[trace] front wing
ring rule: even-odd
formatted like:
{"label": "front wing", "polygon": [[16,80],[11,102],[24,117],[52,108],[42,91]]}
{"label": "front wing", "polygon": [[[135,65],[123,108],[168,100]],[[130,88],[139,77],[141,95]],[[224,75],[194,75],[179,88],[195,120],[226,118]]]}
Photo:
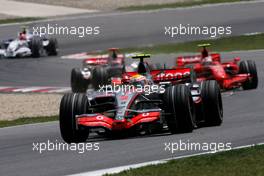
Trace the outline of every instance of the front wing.
{"label": "front wing", "polygon": [[121,120],[118,120],[111,118],[108,117],[98,113],[99,114],[86,114],[78,116],[77,116],[76,120],[77,122],[77,126],[81,125],[82,126],[93,128],[104,128],[113,131],[117,131],[129,129],[137,125],[145,123],[150,123],[158,121],[160,118],[160,112],[148,112],[144,113],[141,113],[131,118],[127,119],[125,118]]}

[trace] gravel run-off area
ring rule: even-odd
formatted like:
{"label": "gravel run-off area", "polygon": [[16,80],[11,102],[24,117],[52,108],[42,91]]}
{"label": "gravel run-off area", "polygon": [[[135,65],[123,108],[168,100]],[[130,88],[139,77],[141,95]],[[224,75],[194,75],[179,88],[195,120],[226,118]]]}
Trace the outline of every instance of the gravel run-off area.
{"label": "gravel run-off area", "polygon": [[1,106],[0,111],[0,120],[11,120],[24,117],[30,117],[49,116],[58,115],[59,113],[59,106],[62,95],[58,94],[0,94],[0,102]]}
{"label": "gravel run-off area", "polygon": [[2,14],[0,12],[0,20],[13,18],[17,18],[14,16],[13,16]]}
{"label": "gravel run-off area", "polygon": [[15,0],[17,1],[38,3],[42,4],[55,5],[65,6],[79,8],[90,9],[103,10],[107,10],[107,11],[116,9],[121,7],[136,6],[140,5],[141,6],[151,4],[162,4],[179,2],[196,1],[202,1],[200,0]]}

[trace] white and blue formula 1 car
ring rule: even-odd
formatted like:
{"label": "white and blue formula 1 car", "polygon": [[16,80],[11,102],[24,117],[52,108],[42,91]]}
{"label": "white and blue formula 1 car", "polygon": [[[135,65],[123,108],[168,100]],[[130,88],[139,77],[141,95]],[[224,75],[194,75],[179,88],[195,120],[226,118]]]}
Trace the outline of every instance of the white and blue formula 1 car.
{"label": "white and blue formula 1 car", "polygon": [[56,39],[57,38],[50,38],[35,36],[25,30],[23,30],[16,39],[11,39],[5,40],[0,43],[0,58],[13,58],[32,57],[37,58],[43,56],[53,56],[58,54],[58,43]]}

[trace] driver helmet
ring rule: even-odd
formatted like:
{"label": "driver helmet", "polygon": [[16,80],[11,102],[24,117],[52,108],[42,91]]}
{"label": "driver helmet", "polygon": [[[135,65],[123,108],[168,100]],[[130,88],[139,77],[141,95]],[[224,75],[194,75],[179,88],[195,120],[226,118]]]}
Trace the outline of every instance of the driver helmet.
{"label": "driver helmet", "polygon": [[208,65],[209,63],[209,65],[213,63],[212,57],[211,56],[207,56],[209,57],[202,58],[202,62],[204,65]]}
{"label": "driver helmet", "polygon": [[21,32],[20,34],[19,32],[19,40],[26,40],[27,39],[26,34],[25,34]]}
{"label": "driver helmet", "polygon": [[136,72],[137,70],[139,61],[134,61],[134,62],[128,65],[126,65],[126,71],[129,72]]}
{"label": "driver helmet", "polygon": [[140,86],[144,86],[144,85],[148,84],[147,79],[145,76],[138,74],[137,74],[133,76],[132,77],[130,80],[130,84],[136,86],[136,87]]}

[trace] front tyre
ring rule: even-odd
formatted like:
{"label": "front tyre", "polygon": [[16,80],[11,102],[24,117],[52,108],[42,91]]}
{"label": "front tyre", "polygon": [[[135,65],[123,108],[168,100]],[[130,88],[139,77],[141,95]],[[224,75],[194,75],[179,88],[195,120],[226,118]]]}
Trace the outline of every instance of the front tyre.
{"label": "front tyre", "polygon": [[58,48],[58,43],[56,38],[50,38],[49,40],[49,44],[47,46],[46,50],[48,55],[51,56],[57,56],[58,54],[58,50],[57,52]]}
{"label": "front tyre", "polygon": [[93,73],[92,76],[93,74],[92,83],[93,87],[96,89],[100,88],[100,86],[107,85],[109,82],[108,77],[109,79],[108,71],[107,67],[97,66],[99,67],[95,67],[94,71],[93,69]]}
{"label": "front tyre", "polygon": [[60,104],[60,112],[59,117],[60,129],[61,135],[64,141],[68,143],[74,143],[85,142],[87,139],[89,135],[89,131],[87,129],[83,129],[79,127],[76,123],[76,115],[79,115],[84,114],[88,112],[88,102],[87,98],[85,94],[71,94],[71,93],[63,96],[63,97]]}
{"label": "front tyre", "polygon": [[251,60],[246,60],[248,61],[241,61],[239,67],[239,73],[246,74],[250,74],[251,78],[251,80],[246,81],[242,86],[244,90],[255,89],[257,88],[258,84],[258,77],[257,70],[255,62]]}
{"label": "front tyre", "polygon": [[165,92],[164,95],[165,109],[166,117],[166,121],[169,129],[171,133],[175,134],[176,133],[188,132],[192,132],[195,126],[195,111],[191,93],[189,88],[186,86],[182,84],[178,85],[176,85],[168,87]]}
{"label": "front tyre", "polygon": [[223,120],[223,111],[222,98],[220,88],[218,84],[215,80],[209,80],[201,83],[201,89],[202,105],[204,117],[205,122],[207,126],[218,126],[222,124]]}

